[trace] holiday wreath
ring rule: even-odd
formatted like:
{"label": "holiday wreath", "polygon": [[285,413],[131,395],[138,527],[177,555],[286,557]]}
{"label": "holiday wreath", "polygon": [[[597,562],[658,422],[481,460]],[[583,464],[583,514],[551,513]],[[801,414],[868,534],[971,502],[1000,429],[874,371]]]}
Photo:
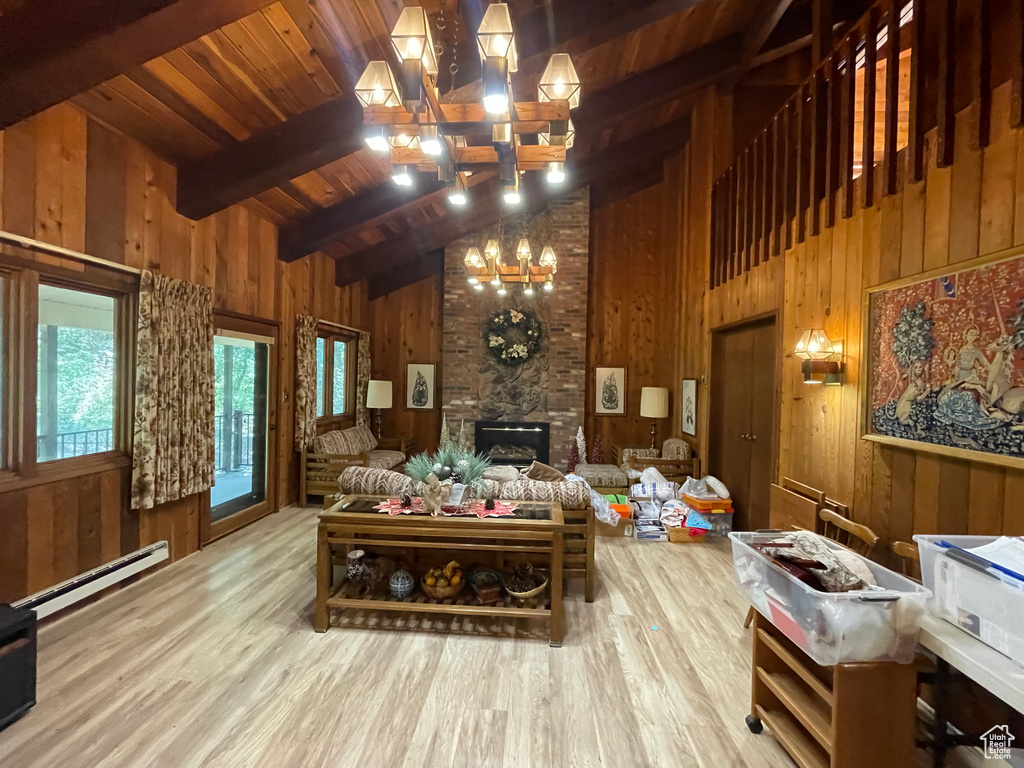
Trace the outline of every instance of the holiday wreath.
{"label": "holiday wreath", "polygon": [[508,309],[497,312],[486,321],[484,329],[485,346],[489,354],[500,363],[510,366],[522,364],[538,353],[543,333],[541,322],[535,313],[528,309],[519,310]]}

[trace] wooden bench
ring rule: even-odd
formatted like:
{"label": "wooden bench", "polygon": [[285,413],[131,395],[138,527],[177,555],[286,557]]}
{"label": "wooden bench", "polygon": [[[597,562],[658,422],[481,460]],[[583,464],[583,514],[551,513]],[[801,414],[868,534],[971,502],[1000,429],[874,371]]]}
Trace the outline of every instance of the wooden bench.
{"label": "wooden bench", "polygon": [[[308,502],[308,496],[325,496],[339,493],[338,479],[344,469],[353,466],[370,467],[370,452],[351,455],[318,453],[308,450],[301,451],[299,501],[304,507]],[[378,449],[385,450],[399,451],[407,457],[416,449],[415,438],[378,438]],[[403,463],[391,468],[395,471],[402,472]]]}

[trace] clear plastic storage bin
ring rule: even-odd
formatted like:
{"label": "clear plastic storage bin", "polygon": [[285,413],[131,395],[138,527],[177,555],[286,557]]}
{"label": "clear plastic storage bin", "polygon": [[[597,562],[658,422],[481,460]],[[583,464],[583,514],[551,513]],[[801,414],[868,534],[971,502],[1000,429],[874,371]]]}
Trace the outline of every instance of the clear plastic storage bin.
{"label": "clear plastic storage bin", "polygon": [[[779,533],[734,532],[729,534],[732,543],[735,573],[741,590],[752,605],[818,664],[826,666],[857,662],[890,661],[906,664],[914,661],[920,622],[929,593],[924,587],[909,579],[858,555],[870,571],[880,589],[841,593],[821,592],[796,579],[749,545],[779,538]],[[825,540],[832,549],[842,550],[839,544]]]}
{"label": "clear plastic storage bin", "polygon": [[1011,578],[1004,578],[949,556],[950,550],[939,545],[944,541],[968,551],[991,543],[1001,537],[983,536],[914,535],[919,548],[923,583],[933,595],[928,604],[929,610],[937,616],[956,626],[1024,666],[1024,582]]}

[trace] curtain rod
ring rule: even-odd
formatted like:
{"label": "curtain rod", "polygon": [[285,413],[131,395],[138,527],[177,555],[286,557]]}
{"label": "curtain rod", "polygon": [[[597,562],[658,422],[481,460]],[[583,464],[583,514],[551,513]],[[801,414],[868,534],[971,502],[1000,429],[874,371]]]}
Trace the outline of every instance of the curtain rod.
{"label": "curtain rod", "polygon": [[318,319],[318,323],[333,328],[356,333],[360,333],[365,332],[360,329],[321,319]]}
{"label": "curtain rod", "polygon": [[0,230],[0,243],[11,245],[33,252],[71,259],[93,265],[111,269],[134,275],[141,275],[141,270],[136,268],[103,259],[83,253]]}

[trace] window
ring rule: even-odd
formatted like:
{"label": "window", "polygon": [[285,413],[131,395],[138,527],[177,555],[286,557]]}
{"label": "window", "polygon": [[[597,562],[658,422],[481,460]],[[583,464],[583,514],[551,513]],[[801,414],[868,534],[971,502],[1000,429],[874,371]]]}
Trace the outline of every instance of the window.
{"label": "window", "polygon": [[332,414],[337,415],[347,413],[346,398],[347,352],[347,342],[335,340],[333,346],[333,358],[334,362],[333,373]]}
{"label": "window", "polygon": [[357,345],[357,338],[354,334],[330,333],[322,331],[317,340],[317,417],[326,423],[340,422],[353,415],[355,408],[354,399],[351,395],[355,387],[355,353]]}
{"label": "window", "polygon": [[317,389],[316,397],[317,397],[316,413],[319,418],[324,416],[324,394],[326,341],[323,337],[318,337],[316,343]]}
{"label": "window", "polygon": [[98,465],[123,466],[130,439],[131,376],[126,368],[130,357],[137,276],[118,269],[87,264],[73,271],[62,265],[51,265],[11,244],[0,248],[0,403],[0,487],[7,488],[41,475],[57,478],[95,470]]}
{"label": "window", "polygon": [[42,462],[109,451],[114,448],[115,374],[115,301],[112,297],[41,284],[38,291],[37,392],[37,461]]}

